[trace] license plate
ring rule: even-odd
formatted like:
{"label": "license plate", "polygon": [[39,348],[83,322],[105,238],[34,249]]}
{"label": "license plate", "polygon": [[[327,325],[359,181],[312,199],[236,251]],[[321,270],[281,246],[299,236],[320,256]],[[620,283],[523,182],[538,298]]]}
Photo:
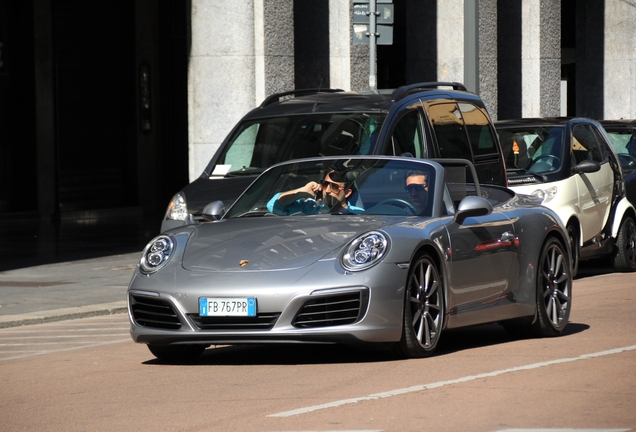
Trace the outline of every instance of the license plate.
{"label": "license plate", "polygon": [[199,315],[202,316],[256,316],[256,298],[199,298]]}

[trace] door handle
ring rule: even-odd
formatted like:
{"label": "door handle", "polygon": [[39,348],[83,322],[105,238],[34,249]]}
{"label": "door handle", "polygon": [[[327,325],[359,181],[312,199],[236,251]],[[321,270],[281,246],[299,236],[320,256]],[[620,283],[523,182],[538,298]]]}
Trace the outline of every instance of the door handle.
{"label": "door handle", "polygon": [[500,240],[502,243],[511,243],[514,239],[515,237],[513,233],[509,232],[504,232],[501,237]]}

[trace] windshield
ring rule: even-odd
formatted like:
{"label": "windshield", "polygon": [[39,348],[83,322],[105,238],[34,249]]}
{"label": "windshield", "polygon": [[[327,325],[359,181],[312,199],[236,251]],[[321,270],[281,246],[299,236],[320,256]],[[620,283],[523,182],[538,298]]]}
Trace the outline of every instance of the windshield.
{"label": "windshield", "polygon": [[563,155],[562,150],[563,126],[546,127],[540,126],[525,126],[513,128],[497,129],[506,161],[507,170],[521,170],[539,174],[556,171],[561,167]]}
{"label": "windshield", "polygon": [[230,209],[224,218],[233,218],[253,216],[305,216],[319,214],[336,214],[413,215],[428,216],[432,215],[433,199],[436,178],[434,166],[424,161],[412,161],[362,158],[332,159],[318,159],[282,165],[269,170],[256,180]]}
{"label": "windshield", "polygon": [[619,157],[619,160],[624,171],[631,171],[636,169],[636,129],[629,128],[615,129],[605,128],[611,144]]}
{"label": "windshield", "polygon": [[211,172],[211,177],[251,175],[259,174],[272,165],[292,159],[322,156],[357,155],[365,155],[372,154],[377,134],[385,116],[380,114],[356,113],[336,113],[328,114],[321,113],[317,114],[288,115],[243,122],[223,149]]}

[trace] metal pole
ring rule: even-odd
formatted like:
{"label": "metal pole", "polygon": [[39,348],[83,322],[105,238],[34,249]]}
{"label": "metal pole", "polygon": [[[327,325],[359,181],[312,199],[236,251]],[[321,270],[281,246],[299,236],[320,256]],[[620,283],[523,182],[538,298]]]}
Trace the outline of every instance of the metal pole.
{"label": "metal pole", "polygon": [[370,61],[369,84],[370,90],[377,90],[376,62],[376,21],[377,17],[376,8],[376,0],[369,0],[369,39],[370,55],[369,53]]}

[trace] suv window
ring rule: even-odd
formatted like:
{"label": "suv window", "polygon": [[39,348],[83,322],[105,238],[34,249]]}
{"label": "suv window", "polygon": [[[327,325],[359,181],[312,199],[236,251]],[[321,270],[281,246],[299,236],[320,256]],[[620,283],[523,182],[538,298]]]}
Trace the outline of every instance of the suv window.
{"label": "suv window", "polygon": [[484,112],[474,105],[465,102],[461,102],[457,105],[460,107],[474,155],[483,155],[497,153],[498,149],[492,130],[490,127],[490,121]]}
{"label": "suv window", "polygon": [[459,107],[456,103],[441,103],[429,105],[428,112],[431,123],[438,142],[440,153],[442,158],[471,158],[472,153]]}
{"label": "suv window", "polygon": [[415,157],[420,158],[427,158],[427,153],[422,131],[422,117],[418,109],[413,109],[402,116],[395,126],[392,134],[391,145],[385,149],[385,155],[401,155],[408,152]]}

